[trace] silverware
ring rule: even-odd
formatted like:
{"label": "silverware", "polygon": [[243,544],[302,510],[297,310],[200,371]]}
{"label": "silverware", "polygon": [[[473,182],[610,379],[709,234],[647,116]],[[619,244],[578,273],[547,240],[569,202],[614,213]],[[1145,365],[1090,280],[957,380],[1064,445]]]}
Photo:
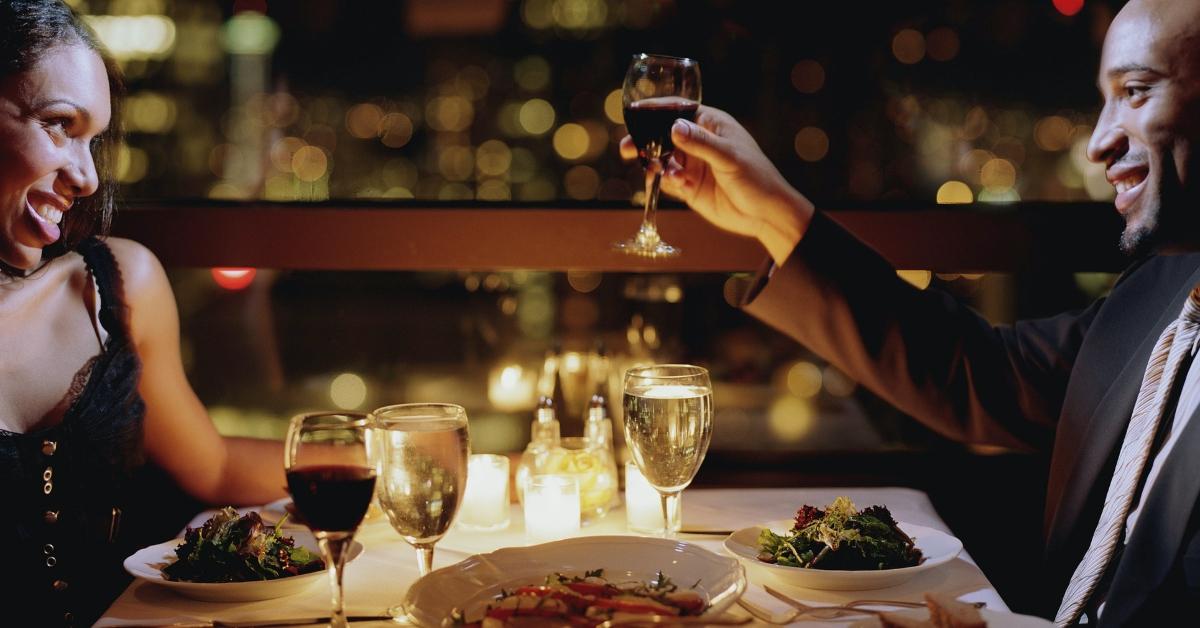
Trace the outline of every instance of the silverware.
{"label": "silverware", "polygon": [[[300,626],[320,624],[325,624],[329,623],[329,617],[308,617],[304,618],[273,620],[231,621],[212,620],[211,624],[212,628],[266,628],[290,626]],[[392,615],[351,615],[346,617],[347,622],[393,620]]]}
{"label": "silverware", "polygon": [[[817,606],[806,604],[788,596],[764,584],[764,589],[767,593],[793,607],[795,615],[782,623],[787,623],[799,616],[824,614],[829,617],[836,617],[848,614],[858,614],[877,615],[887,611],[875,609],[863,608],[869,606],[887,606],[899,608],[925,608],[926,604],[919,602],[892,600],[868,599],[855,600],[839,605]],[[978,609],[987,605],[983,602],[974,602],[969,604]]]}
{"label": "silverware", "polygon": [[683,528],[678,531],[679,534],[705,535],[728,536],[732,534],[732,530],[713,529],[693,528],[695,529]]}
{"label": "silverware", "polygon": [[611,619],[599,624],[595,628],[609,628],[622,625],[653,625],[657,624],[674,625],[686,624],[695,625],[743,625],[752,621],[753,617],[734,617],[730,616],[708,617],[683,617],[667,615],[648,615],[637,617],[624,617],[617,619]]}
{"label": "silverware", "polygon": [[764,584],[764,590],[770,595],[803,612],[811,612],[825,610],[835,610],[854,611],[867,614],[877,614],[882,611],[856,608],[863,606],[889,606],[905,608],[924,608],[926,604],[918,602],[879,600],[857,600],[839,605],[817,606],[806,604],[788,596]]}

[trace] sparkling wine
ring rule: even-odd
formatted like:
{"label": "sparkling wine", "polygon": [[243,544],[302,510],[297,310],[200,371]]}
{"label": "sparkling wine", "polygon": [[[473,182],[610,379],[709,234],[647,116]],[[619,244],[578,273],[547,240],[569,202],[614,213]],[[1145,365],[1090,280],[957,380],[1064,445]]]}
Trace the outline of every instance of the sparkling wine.
{"label": "sparkling wine", "polygon": [[704,386],[678,385],[626,386],[624,397],[626,438],[634,459],[648,482],[660,491],[675,492],[682,490],[691,482],[703,460],[711,438],[713,410],[711,388]]}
{"label": "sparkling wine", "polygon": [[468,434],[466,425],[443,422],[431,423],[412,430],[387,429],[380,432],[379,437],[387,440],[382,454],[385,458],[378,491],[380,504],[394,529],[411,544],[432,543],[439,539],[451,526],[465,489],[468,457]]}
{"label": "sparkling wine", "polygon": [[290,468],[286,474],[288,486],[296,508],[314,532],[353,532],[361,522],[371,501],[376,481],[375,471],[368,467],[344,465],[314,465]]}
{"label": "sparkling wine", "polygon": [[631,103],[624,108],[624,120],[630,134],[638,150],[638,154],[643,166],[647,166],[650,160],[656,158],[664,162],[669,158],[674,148],[670,132],[675,120],[681,118],[693,122],[699,106],[698,102],[678,97],[665,97],[641,100]]}

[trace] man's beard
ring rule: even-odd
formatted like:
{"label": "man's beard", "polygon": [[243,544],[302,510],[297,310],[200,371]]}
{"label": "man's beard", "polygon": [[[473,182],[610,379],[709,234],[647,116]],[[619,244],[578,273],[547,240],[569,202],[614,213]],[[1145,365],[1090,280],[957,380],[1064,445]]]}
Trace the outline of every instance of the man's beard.
{"label": "man's beard", "polygon": [[1135,225],[1127,225],[1120,237],[1119,248],[1125,254],[1131,257],[1139,257],[1152,251],[1156,246],[1158,238],[1156,224],[1147,225],[1143,223]]}

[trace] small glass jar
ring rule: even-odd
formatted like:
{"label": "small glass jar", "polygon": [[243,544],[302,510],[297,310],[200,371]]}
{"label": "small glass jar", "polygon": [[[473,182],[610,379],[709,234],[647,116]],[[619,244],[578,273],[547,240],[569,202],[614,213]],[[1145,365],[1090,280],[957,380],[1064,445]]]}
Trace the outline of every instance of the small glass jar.
{"label": "small glass jar", "polygon": [[551,449],[538,472],[568,475],[576,478],[579,485],[580,507],[581,517],[585,523],[601,518],[606,515],[617,497],[619,484],[616,463],[611,446],[604,443],[597,443],[583,437],[566,437],[561,439],[559,445]]}

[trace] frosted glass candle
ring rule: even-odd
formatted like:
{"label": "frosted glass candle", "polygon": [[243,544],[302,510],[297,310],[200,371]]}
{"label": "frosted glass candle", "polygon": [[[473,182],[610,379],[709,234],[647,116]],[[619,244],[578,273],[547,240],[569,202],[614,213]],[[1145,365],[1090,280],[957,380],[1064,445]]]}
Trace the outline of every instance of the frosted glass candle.
{"label": "frosted glass candle", "polygon": [[[660,534],[663,529],[663,522],[661,498],[659,492],[646,481],[635,462],[631,461],[625,464],[625,497],[627,521],[627,528],[631,531],[648,534]],[[677,532],[680,530],[682,517],[682,494],[680,494],[672,523],[672,529]]]}
{"label": "frosted glass candle", "polygon": [[468,530],[493,531],[505,529],[509,524],[509,460],[505,456],[489,454],[470,455],[465,493],[457,520],[460,527]]}
{"label": "frosted glass candle", "polygon": [[531,475],[526,486],[524,501],[524,512],[526,535],[527,539],[535,543],[567,538],[579,533],[581,523],[579,489],[578,482],[574,477],[558,474]]}

